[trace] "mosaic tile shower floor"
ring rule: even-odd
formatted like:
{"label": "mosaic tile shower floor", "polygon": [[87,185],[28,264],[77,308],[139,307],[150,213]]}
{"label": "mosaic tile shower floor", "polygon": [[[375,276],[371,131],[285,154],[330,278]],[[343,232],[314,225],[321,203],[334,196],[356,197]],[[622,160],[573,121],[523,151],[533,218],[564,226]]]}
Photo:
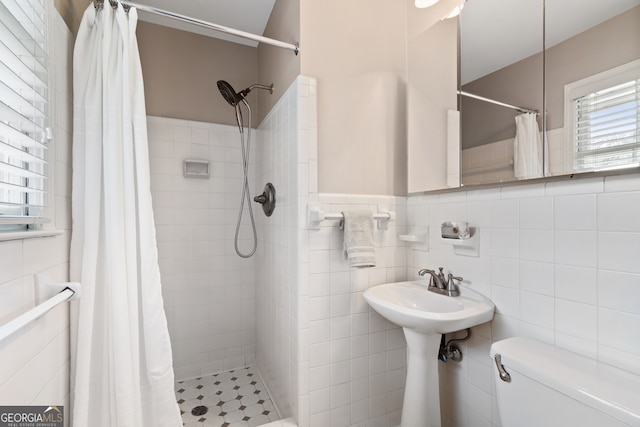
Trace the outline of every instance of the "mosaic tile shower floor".
{"label": "mosaic tile shower floor", "polygon": [[189,380],[181,381],[176,384],[176,396],[182,415],[183,425],[189,427],[249,427],[258,426],[280,419],[262,381],[255,368],[251,366]]}

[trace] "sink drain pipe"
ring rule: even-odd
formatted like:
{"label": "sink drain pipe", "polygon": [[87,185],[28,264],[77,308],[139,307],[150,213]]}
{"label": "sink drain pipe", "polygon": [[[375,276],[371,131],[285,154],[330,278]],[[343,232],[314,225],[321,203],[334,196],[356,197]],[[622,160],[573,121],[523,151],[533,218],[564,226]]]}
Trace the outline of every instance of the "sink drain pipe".
{"label": "sink drain pipe", "polygon": [[456,343],[464,342],[469,340],[471,336],[471,329],[467,328],[465,337],[457,339],[452,339],[446,342],[446,334],[442,334],[440,346],[438,355],[438,359],[443,362],[447,362],[448,360],[461,361],[463,356],[462,352],[459,347]]}

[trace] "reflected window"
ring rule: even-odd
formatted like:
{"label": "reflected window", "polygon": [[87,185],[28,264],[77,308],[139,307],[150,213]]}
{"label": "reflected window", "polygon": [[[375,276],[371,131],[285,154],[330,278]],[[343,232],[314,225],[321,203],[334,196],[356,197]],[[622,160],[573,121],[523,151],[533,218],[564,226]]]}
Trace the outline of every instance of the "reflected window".
{"label": "reflected window", "polygon": [[640,162],[640,144],[638,140],[640,125],[640,79],[638,79],[586,95],[575,100],[575,167],[579,170],[607,169]]}
{"label": "reflected window", "polygon": [[568,85],[569,89],[565,101],[569,100],[569,117],[565,116],[565,124],[569,123],[574,156],[574,170],[579,171],[590,171],[635,166],[640,165],[640,62],[635,60],[636,64],[627,64],[623,73],[621,68],[608,71]]}

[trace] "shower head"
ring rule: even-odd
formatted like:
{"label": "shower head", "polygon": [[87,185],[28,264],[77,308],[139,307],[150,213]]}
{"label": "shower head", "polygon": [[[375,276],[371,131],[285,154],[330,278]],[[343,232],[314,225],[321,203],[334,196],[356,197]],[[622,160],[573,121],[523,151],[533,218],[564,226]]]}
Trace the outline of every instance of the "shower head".
{"label": "shower head", "polygon": [[223,97],[231,106],[236,107],[241,100],[244,96],[238,93],[236,93],[232,86],[227,82],[223,80],[218,80],[217,83],[218,88]]}
{"label": "shower head", "polygon": [[234,107],[240,103],[252,89],[256,88],[266,90],[268,90],[272,95],[273,91],[273,84],[270,85],[254,84],[243,90],[236,92],[231,85],[227,82],[223,80],[218,80],[217,83],[218,88],[224,98],[230,105]]}
{"label": "shower head", "polygon": [[273,92],[273,84],[269,85],[254,84],[239,92],[236,92],[230,84],[223,80],[218,80],[217,83],[218,88],[223,97],[229,104],[235,108],[236,112],[236,118],[240,133],[243,133],[243,125],[242,112],[240,107],[240,103],[244,103],[247,108],[250,109],[249,104],[246,102],[245,97],[252,89],[257,88],[267,90],[272,94]]}

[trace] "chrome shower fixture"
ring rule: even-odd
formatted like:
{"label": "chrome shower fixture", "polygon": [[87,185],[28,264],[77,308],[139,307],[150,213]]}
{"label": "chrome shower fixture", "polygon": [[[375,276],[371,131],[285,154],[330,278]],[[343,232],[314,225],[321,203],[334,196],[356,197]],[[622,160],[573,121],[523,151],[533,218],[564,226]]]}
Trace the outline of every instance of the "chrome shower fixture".
{"label": "chrome shower fixture", "polygon": [[218,80],[217,83],[218,88],[224,98],[230,105],[235,107],[238,104],[255,88],[267,90],[273,95],[273,84],[270,85],[254,84],[238,92],[235,91],[231,85],[227,82],[223,80]]}
{"label": "chrome shower fixture", "polygon": [[[273,95],[273,83],[270,85],[254,84],[238,92],[227,82],[223,80],[217,80],[217,86],[224,99],[233,107],[235,108],[238,127],[241,134],[244,133],[243,119],[242,112],[240,108],[240,103],[244,103],[246,107],[250,110],[249,104],[246,102],[245,97],[255,88],[267,90]],[[249,127],[252,125],[249,122]]]}
{"label": "chrome shower fixture", "polygon": [[[235,109],[237,122],[239,130],[242,156],[243,174],[243,182],[241,194],[241,199],[235,234],[234,243],[236,253],[241,257],[246,258],[251,257],[255,252],[257,248],[257,236],[254,217],[252,212],[251,199],[248,181],[248,172],[250,148],[251,136],[251,109],[245,98],[253,89],[257,89],[268,90],[272,95],[273,91],[273,84],[269,85],[254,84],[238,92],[227,82],[223,80],[217,80],[217,86],[224,99]],[[245,200],[249,212],[250,220],[253,232],[253,249],[248,253],[242,253],[238,246],[238,240],[243,211],[245,206]],[[265,188],[265,192],[261,195],[257,197],[253,200],[263,205],[263,209],[266,215],[270,216],[275,206],[275,190],[269,182]],[[242,113],[241,104],[246,107],[249,115],[246,140],[244,136],[244,122]]]}

